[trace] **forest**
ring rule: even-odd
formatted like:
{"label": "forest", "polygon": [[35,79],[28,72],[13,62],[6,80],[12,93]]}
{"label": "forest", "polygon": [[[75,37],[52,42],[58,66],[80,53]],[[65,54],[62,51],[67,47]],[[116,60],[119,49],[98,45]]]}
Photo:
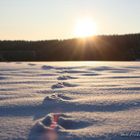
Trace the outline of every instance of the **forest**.
{"label": "forest", "polygon": [[58,40],[54,40],[34,41],[10,41],[6,40],[0,41],[0,61],[95,61],[127,61],[140,60],[140,33],[136,34],[116,35],[103,35],[86,38],[81,39],[77,38],[76,39]]}

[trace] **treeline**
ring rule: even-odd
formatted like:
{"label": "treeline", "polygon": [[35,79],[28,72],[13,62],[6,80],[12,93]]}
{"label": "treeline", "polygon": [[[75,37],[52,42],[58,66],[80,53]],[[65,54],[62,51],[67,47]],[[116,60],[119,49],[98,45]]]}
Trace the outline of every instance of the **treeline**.
{"label": "treeline", "polygon": [[63,61],[90,60],[94,60],[121,61],[125,60],[127,61],[132,60],[136,60],[140,59],[140,34],[131,34],[127,35],[113,35],[107,36],[105,35],[92,37],[85,39],[76,39],[62,40],[40,41],[0,41],[0,60],[3,61]]}

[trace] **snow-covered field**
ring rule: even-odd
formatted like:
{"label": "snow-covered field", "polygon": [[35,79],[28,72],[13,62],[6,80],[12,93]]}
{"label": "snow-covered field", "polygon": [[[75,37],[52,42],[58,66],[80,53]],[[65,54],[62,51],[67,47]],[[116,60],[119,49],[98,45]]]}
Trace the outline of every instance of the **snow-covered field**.
{"label": "snow-covered field", "polygon": [[50,136],[49,140],[53,140],[57,137],[58,140],[140,140],[140,62],[57,62],[19,63],[14,62],[12,63],[0,63],[0,140],[46,140]]}

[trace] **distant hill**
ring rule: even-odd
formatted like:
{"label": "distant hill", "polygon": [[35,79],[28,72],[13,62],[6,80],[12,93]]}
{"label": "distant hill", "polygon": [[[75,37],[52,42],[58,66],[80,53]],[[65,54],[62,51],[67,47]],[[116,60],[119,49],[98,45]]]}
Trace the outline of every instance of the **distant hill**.
{"label": "distant hill", "polygon": [[92,37],[85,39],[76,39],[60,40],[38,41],[0,41],[0,60],[3,61],[79,61],[86,60],[84,61],[94,60],[119,61],[140,60],[140,32],[139,34],[117,35],[110,35],[106,36],[106,35]]}

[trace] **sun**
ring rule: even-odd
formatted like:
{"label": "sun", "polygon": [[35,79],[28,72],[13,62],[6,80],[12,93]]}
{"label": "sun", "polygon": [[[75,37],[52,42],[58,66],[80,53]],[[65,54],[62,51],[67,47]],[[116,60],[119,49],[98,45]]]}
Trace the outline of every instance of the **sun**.
{"label": "sun", "polygon": [[74,33],[76,37],[89,37],[95,35],[97,31],[97,27],[94,21],[90,18],[84,18],[86,19],[82,19],[77,21],[75,26],[75,30]]}

